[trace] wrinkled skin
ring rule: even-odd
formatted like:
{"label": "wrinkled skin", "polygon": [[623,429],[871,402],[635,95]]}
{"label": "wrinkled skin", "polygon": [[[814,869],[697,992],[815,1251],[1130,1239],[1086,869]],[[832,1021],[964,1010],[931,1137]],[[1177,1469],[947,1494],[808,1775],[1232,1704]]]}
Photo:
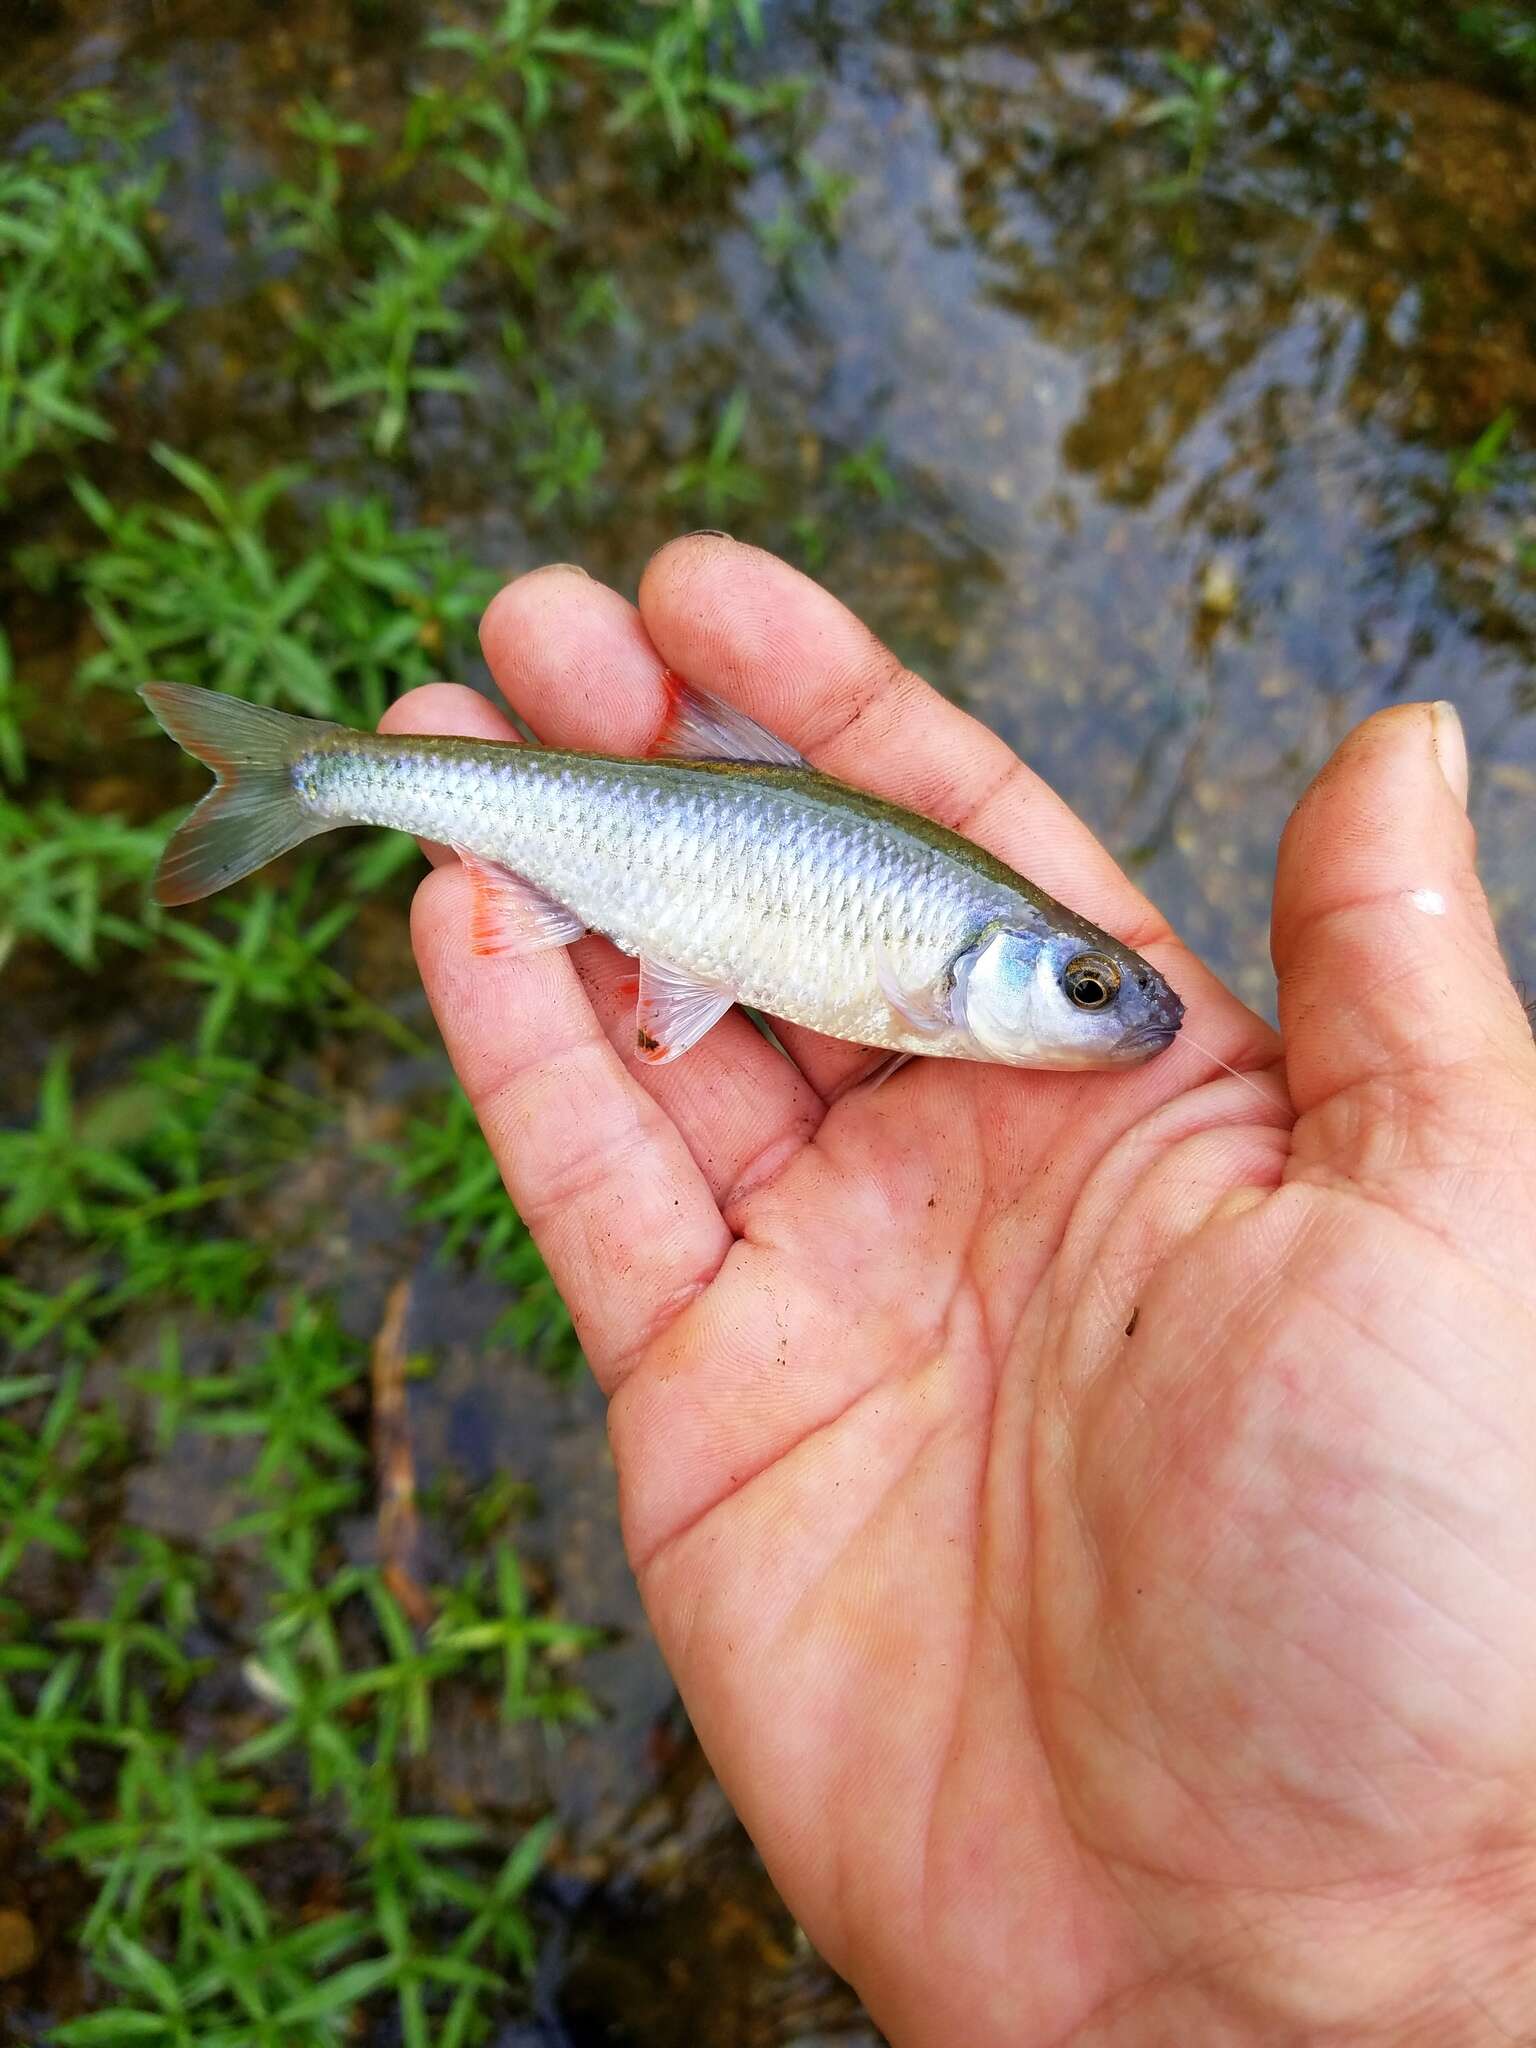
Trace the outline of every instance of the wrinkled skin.
{"label": "wrinkled skin", "polygon": [[[771,557],[720,538],[691,537],[652,561],[636,608],[570,568],[528,575],[498,596],[483,626],[489,663],[509,701],[549,743],[642,752],[662,720],[664,664],[748,709],[824,768],[957,827],[1150,956],[1189,1003],[1188,1030],[1248,1077],[1229,1078],[1186,1041],[1134,1073],[1043,1075],[935,1061],[827,1107],[867,1055],[786,1029],[793,1067],[735,1014],[674,1068],[637,1068],[625,963],[599,940],[517,961],[471,957],[466,877],[442,853],[415,906],[418,958],[450,1052],[608,1390],[626,1539],[651,1620],[705,1746],[793,1912],[898,2044],[1503,2042],[1536,2024],[1536,1057],[1475,877],[1459,731],[1424,705],[1387,711],[1352,734],[1303,800],[1280,848],[1273,926],[1284,1047],[1195,961],[1067,810],[998,740],[901,669],[833,599]],[[434,684],[391,710],[389,729],[510,735],[469,690]]]}

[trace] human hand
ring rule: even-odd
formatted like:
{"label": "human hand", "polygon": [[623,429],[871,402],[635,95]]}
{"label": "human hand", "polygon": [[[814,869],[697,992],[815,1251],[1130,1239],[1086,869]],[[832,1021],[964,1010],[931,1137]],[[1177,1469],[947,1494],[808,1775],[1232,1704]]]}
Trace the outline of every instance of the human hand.
{"label": "human hand", "polygon": [[[1186,1040],[1134,1072],[1049,1075],[931,1060],[828,1108],[828,1097],[871,1056],[785,1027],[793,1067],[735,1012],[674,1067],[634,1062],[632,967],[602,940],[515,960],[471,954],[468,883],[450,857],[421,885],[413,919],[419,963],[452,1059],[608,1393],[626,1542],[656,1634],[709,1756],[792,1910],[896,2043],[971,2048],[1071,2042],[1499,2041],[1536,2025],[1536,1054],[1475,877],[1459,728],[1417,705],[1379,714],[1349,738],[1301,803],[1281,847],[1273,926],[1284,1047],[1192,958],[1077,820],[1001,742],[910,675],[830,596],[767,554],[699,536],[667,547],[647,568],[638,608],[570,569],[526,575],[495,599],[482,636],[509,702],[549,744],[641,754],[662,722],[664,665],[745,708],[831,773],[951,824],[1150,957],[1186,1000],[1192,1032],[1248,1078],[1226,1076]],[[513,736],[473,691],[434,684],[392,708],[386,729]]]}

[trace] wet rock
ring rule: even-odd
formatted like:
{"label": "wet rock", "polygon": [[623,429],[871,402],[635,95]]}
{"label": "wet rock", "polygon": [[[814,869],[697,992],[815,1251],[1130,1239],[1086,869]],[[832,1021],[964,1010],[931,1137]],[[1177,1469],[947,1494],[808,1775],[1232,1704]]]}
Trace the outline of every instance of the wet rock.
{"label": "wet rock", "polygon": [[1218,558],[1205,566],[1199,585],[1199,603],[1202,611],[1215,618],[1229,617],[1236,608],[1239,594],[1238,580],[1235,570],[1228,561]]}

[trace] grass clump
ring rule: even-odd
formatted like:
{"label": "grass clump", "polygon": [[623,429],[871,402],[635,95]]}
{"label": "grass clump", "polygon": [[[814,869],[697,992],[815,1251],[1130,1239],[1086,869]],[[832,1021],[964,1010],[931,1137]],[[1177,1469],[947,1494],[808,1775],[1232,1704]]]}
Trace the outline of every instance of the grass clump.
{"label": "grass clump", "polygon": [[761,474],[739,453],[750,410],[747,392],[738,388],[721,408],[713,431],[701,452],[678,463],[667,475],[664,486],[667,494],[703,517],[715,520],[729,516],[734,509],[759,503],[765,492]]}
{"label": "grass clump", "polygon": [[9,637],[0,627],[0,780],[18,784],[26,773],[27,752],[22,722],[22,697]]}
{"label": "grass clump", "polygon": [[1177,89],[1156,99],[1140,116],[1141,125],[1156,127],[1168,134],[1184,154],[1185,164],[1178,175],[1158,181],[1146,188],[1145,197],[1162,200],[1182,198],[1201,189],[1227,116],[1228,103],[1238,83],[1234,74],[1220,63],[1203,63],[1170,53],[1162,59]]}
{"label": "grass clump", "polygon": [[1461,11],[1457,18],[1460,30],[1469,41],[1488,53],[1521,88],[1536,88],[1536,14],[1527,7],[1511,5],[1484,5]]}
{"label": "grass clump", "polygon": [[307,473],[295,467],[276,469],[244,487],[231,488],[190,458],[162,446],[155,456],[193,503],[115,505],[94,487],[77,480],[75,492],[101,538],[73,572],[103,646],[79,668],[80,683],[128,689],[155,678],[189,681],[319,717],[374,723],[399,692],[467,660],[480,614],[496,581],[456,554],[446,535],[436,529],[399,526],[380,497],[328,501],[310,510]]}
{"label": "grass clump", "polygon": [[385,216],[376,225],[385,252],[369,274],[359,281],[336,319],[305,323],[302,332],[308,347],[323,364],[325,374],[312,390],[313,403],[323,409],[361,400],[371,415],[371,442],[376,453],[387,456],[402,439],[414,398],[427,393],[473,394],[474,382],[462,368],[422,361],[423,344],[440,348],[463,334],[468,322],[450,303],[457,287],[486,240],[486,228],[477,225],[456,233],[415,233],[401,221]]}
{"label": "grass clump", "polygon": [[[249,1058],[208,1056],[191,1066],[173,1050],[141,1061],[126,1082],[78,1102],[67,1045],[54,1048],[42,1079],[32,1123],[0,1132],[0,1182],[8,1189],[0,1214],[0,1239],[15,1249],[15,1271],[0,1277],[0,1333],[13,1357],[90,1355],[99,1348],[101,1334],[128,1306],[174,1302],[197,1310],[235,1315],[250,1307],[268,1268],[262,1243],[233,1228],[231,1205],[263,1188],[315,1132],[325,1112],[317,1101],[266,1076]],[[21,1277],[33,1265],[54,1284],[35,1287]]]}
{"label": "grass clump", "polygon": [[[701,192],[753,171],[743,138],[773,135],[794,163],[794,119],[804,82],[784,75],[749,81],[739,60],[763,35],[756,5],[676,0],[601,10],[561,7],[553,0],[508,0],[474,19],[439,25],[426,35],[396,119],[364,119],[306,97],[288,115],[292,167],[239,203],[259,255],[292,258],[273,294],[294,343],[293,367],[316,408],[357,410],[378,456],[406,453],[425,398],[449,396],[472,404],[486,376],[472,377],[463,357],[490,307],[522,348],[536,335],[541,348],[523,404],[533,416],[517,462],[533,493],[533,511],[588,510],[606,449],[602,425],[553,378],[550,357],[614,300],[614,282],[583,259],[590,229],[560,195],[590,162],[594,136],[641,188],[663,193],[685,177]],[[831,234],[849,187],[804,156],[798,175],[817,234]]]}
{"label": "grass clump", "polygon": [[111,439],[113,428],[97,397],[108,377],[145,369],[155,358],[154,337],[175,303],[158,290],[152,242],[164,168],[145,165],[142,143],[155,124],[124,118],[104,93],[80,95],[59,110],[64,129],[83,154],[40,142],[20,158],[0,163],[0,398],[0,508],[5,504],[8,479],[35,453],[63,450],[79,438]]}
{"label": "grass clump", "polygon": [[98,967],[106,944],[143,947],[152,935],[139,903],[131,910],[120,907],[131,892],[140,895],[159,857],[165,835],[162,827],[135,826],[116,814],[92,816],[54,797],[29,806],[0,797],[0,968],[23,940],[46,942],[81,971]]}
{"label": "grass clump", "polygon": [[[171,1435],[223,1439],[244,1457],[210,1555],[131,1525],[120,1530],[91,1614],[45,1622],[27,1643],[0,1649],[0,1781],[14,1780],[54,1859],[75,1865],[96,1887],[79,1941],[102,1997],[53,2036],[63,2044],[121,2041],[334,2043],[352,2037],[363,2014],[388,2015],[406,2043],[476,2042],[517,2001],[507,1982],[533,1963],[534,1934],[524,1901],[552,1832],[434,1810],[414,1788],[436,1717],[491,1701],[505,1719],[556,1722],[591,1713],[584,1693],[556,1670],[598,1637],[532,1605],[516,1555],[503,1538],[438,1592],[440,1620],[418,1633],[375,1565],[338,1556],[338,1528],[365,1503],[367,1457],[356,1431],[368,1361],[323,1299],[289,1299],[280,1326],[255,1350],[188,1372],[175,1345],[143,1382]],[[88,1548],[77,1510],[86,1469],[126,1453],[123,1434],[83,1401],[83,1365],[53,1383],[39,1375],[0,1381],[0,1592],[36,1552],[78,1567]],[[230,1577],[245,1588],[243,1681],[237,1696],[212,1680],[228,1618]],[[282,1867],[311,1873],[302,1893],[276,1876]]]}

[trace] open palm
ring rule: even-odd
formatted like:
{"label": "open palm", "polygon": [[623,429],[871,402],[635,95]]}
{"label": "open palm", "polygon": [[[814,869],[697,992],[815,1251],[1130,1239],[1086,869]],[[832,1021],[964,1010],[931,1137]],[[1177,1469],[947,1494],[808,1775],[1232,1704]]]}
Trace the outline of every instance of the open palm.
{"label": "open palm", "polygon": [[[653,1624],[707,1751],[792,1909],[899,2044],[1501,2038],[1536,2011],[1536,1056],[1475,881],[1456,726],[1411,706],[1362,727],[1303,801],[1281,853],[1274,931],[1286,1049],[1195,961],[1079,824],[1003,744],[908,674],[826,593],[770,557],[717,537],[693,537],[653,561],[637,608],[571,569],[539,571],[500,594],[483,629],[489,663],[510,703],[548,743],[639,754],[663,722],[665,666],[741,705],[825,769],[958,828],[1149,956],[1187,1000],[1192,1033],[1246,1077],[1235,1079],[1186,1042],[1135,1072],[1043,1075],[933,1060],[827,1106],[870,1056],[785,1027],[789,1063],[737,1013],[671,1068],[632,1062],[633,968],[602,941],[513,961],[472,955],[466,881],[448,856],[419,892],[414,929],[424,978],[455,1064],[608,1390],[626,1539]],[[393,708],[388,728],[511,737],[506,721],[471,691],[435,684]]]}

